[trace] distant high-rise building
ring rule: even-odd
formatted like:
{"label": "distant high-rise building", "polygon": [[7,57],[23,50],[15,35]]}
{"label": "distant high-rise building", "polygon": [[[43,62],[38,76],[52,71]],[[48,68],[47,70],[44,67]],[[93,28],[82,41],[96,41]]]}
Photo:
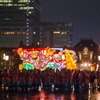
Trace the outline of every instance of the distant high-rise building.
{"label": "distant high-rise building", "polygon": [[41,45],[41,47],[48,47],[46,46],[53,47],[62,47],[66,46],[71,47],[72,45],[72,36],[73,26],[72,22],[41,22],[41,0],[0,0],[0,47],[18,47],[21,40],[27,46],[28,46],[33,43],[36,44]]}
{"label": "distant high-rise building", "polygon": [[68,47],[72,47],[72,39],[73,23],[71,22],[61,22],[63,23],[59,22],[43,22],[38,25],[34,25],[33,28],[34,32],[33,30],[33,41],[36,45],[36,43],[41,45],[41,47],[62,47],[66,46]]}
{"label": "distant high-rise building", "polygon": [[32,41],[33,25],[33,23],[40,23],[41,19],[41,0],[0,0],[0,47],[16,47],[18,46],[20,41],[22,41],[25,43],[23,44],[29,45]]}

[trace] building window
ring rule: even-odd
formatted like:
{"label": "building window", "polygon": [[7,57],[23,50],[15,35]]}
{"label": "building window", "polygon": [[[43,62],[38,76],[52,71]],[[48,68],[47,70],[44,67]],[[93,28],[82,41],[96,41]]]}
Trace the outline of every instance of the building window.
{"label": "building window", "polygon": [[72,41],[69,41],[69,43],[72,43]]}
{"label": "building window", "polygon": [[18,2],[30,2],[30,0],[18,0]]}
{"label": "building window", "polygon": [[38,45],[41,43],[37,42],[37,46]]}
{"label": "building window", "polygon": [[61,34],[67,34],[67,31],[63,31],[65,32],[61,32]]}
{"label": "building window", "polygon": [[4,0],[4,2],[8,2],[8,0]]}
{"label": "building window", "polygon": [[63,39],[63,41],[66,41],[68,39]]}
{"label": "building window", "polygon": [[93,63],[96,64],[96,62]]}
{"label": "building window", "polygon": [[79,45],[82,46],[82,44]]}
{"label": "building window", "polygon": [[43,30],[43,28],[40,28],[40,30]]}
{"label": "building window", "polygon": [[0,32],[0,34],[10,35],[11,34],[18,34],[16,35],[23,34],[27,34],[24,32]]}
{"label": "building window", "polygon": [[84,53],[88,53],[89,51],[87,47],[84,47],[83,51]]}
{"label": "building window", "polygon": [[39,33],[42,34],[42,32]]}
{"label": "building window", "polygon": [[56,29],[59,30],[59,28]]}
{"label": "building window", "polygon": [[72,26],[72,23],[68,23],[68,26]]}
{"label": "building window", "polygon": [[88,62],[88,58],[86,57],[85,56],[84,62]]}
{"label": "building window", "polygon": [[42,38],[42,36],[39,37]]}
{"label": "building window", "polygon": [[94,56],[94,59],[96,59],[96,56]]}
{"label": "building window", "polygon": [[90,45],[93,46],[93,44]]}
{"label": "building window", "polygon": [[57,40],[60,41],[61,41],[61,39]]}
{"label": "building window", "polygon": [[69,47],[70,47],[70,45],[66,45]]}
{"label": "building window", "polygon": [[36,32],[33,32],[33,34],[36,34]]}
{"label": "building window", "polygon": [[13,55],[12,57],[12,61],[14,59]]}
{"label": "building window", "polygon": [[0,2],[3,2],[3,0],[0,0]]}
{"label": "building window", "polygon": [[14,62],[12,62],[12,65],[14,65]]}
{"label": "building window", "polygon": [[60,31],[55,31],[52,33],[56,34],[60,34]]}

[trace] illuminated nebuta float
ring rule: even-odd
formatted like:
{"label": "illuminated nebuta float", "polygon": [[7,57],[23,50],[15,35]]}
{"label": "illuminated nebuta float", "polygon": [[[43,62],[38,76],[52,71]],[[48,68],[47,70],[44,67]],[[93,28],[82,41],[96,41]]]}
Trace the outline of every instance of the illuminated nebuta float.
{"label": "illuminated nebuta float", "polygon": [[22,70],[24,68],[28,70],[29,69],[34,69],[34,68],[38,69],[43,70],[47,68],[51,68],[55,69],[55,68],[60,70],[62,68],[70,69],[73,70],[71,69],[75,70],[77,68],[75,64],[75,63],[77,59],[76,53],[72,50],[66,50],[68,49],[62,50],[59,51],[61,52],[56,53],[56,49],[55,51],[54,48],[50,48],[49,47],[45,48],[41,48],[29,49],[25,49],[19,48],[18,50],[14,50],[12,51],[17,51],[18,55],[19,55],[21,60],[23,60],[23,63],[19,65],[19,69]]}

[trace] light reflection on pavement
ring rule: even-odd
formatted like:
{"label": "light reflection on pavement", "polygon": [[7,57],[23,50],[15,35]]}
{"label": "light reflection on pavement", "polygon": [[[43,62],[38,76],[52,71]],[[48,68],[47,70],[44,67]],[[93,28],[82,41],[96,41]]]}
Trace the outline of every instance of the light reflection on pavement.
{"label": "light reflection on pavement", "polygon": [[25,91],[2,91],[1,89],[0,94],[0,100],[100,100],[100,90],[96,89],[91,89],[87,90],[80,90],[74,91],[74,92],[70,90],[71,91],[67,90],[66,91],[58,90],[54,91],[50,90],[48,90],[42,91],[44,90],[39,91],[35,90]]}

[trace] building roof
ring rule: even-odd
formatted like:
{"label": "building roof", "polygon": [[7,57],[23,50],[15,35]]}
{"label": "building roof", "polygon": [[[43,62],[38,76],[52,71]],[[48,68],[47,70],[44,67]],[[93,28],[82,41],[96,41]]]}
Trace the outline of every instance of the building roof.
{"label": "building roof", "polygon": [[82,38],[81,41],[76,44],[73,48],[73,50],[78,51],[83,51],[83,48],[86,47],[90,50],[88,51],[94,51],[94,53],[98,53],[99,49],[99,46],[94,42],[92,38]]}

